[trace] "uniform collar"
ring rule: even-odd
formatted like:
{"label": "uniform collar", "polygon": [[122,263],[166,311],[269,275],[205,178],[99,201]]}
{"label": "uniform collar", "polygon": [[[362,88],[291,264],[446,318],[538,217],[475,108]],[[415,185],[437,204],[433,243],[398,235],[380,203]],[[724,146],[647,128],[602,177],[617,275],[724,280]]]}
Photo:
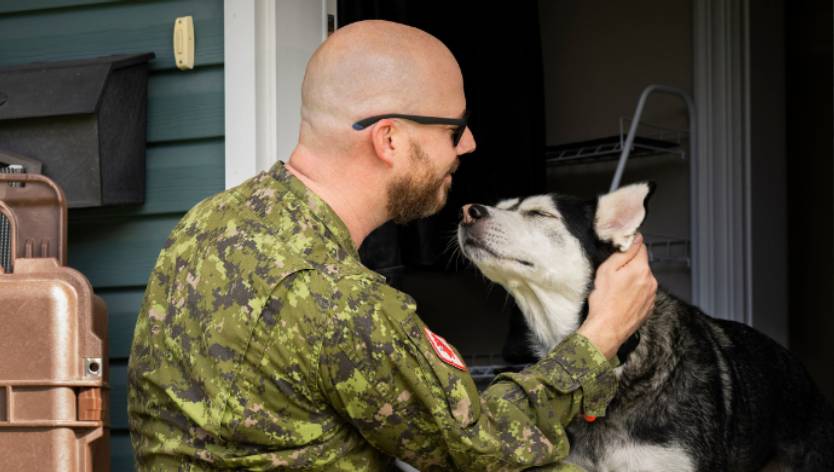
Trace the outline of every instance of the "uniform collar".
{"label": "uniform collar", "polygon": [[303,184],[300,180],[287,170],[283,162],[279,160],[269,171],[270,175],[289,189],[300,201],[305,203],[311,210],[311,214],[329,231],[341,247],[358,260],[359,256],[358,251],[355,247],[347,226],[326,202]]}

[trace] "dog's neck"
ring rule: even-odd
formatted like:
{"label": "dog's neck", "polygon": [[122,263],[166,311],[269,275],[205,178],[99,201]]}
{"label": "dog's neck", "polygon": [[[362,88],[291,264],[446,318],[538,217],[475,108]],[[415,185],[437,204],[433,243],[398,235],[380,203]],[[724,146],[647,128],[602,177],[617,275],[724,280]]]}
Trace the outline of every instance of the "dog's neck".
{"label": "dog's neck", "polygon": [[580,323],[583,308],[587,294],[587,290],[555,290],[547,288],[525,281],[515,281],[511,280],[504,284],[506,289],[512,294],[525,317],[534,337],[535,347],[534,351],[538,356],[543,357],[566,337],[577,329]]}
{"label": "dog's neck", "polygon": [[[533,334],[534,352],[538,357],[543,357],[562,341],[566,337],[577,329],[587,315],[587,298],[588,290],[565,290],[557,291],[526,282],[518,281],[509,281],[503,285],[513,296],[526,319],[528,325]],[[625,362],[640,342],[640,331],[634,333],[618,350],[617,355],[621,362]]]}

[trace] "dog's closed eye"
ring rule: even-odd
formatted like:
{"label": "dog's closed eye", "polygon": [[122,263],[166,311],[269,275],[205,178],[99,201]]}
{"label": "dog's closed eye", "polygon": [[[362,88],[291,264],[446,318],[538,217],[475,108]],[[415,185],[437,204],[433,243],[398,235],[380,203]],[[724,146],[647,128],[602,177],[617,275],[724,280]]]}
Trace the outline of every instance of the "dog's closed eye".
{"label": "dog's closed eye", "polygon": [[551,213],[542,210],[538,210],[534,209],[535,210],[528,210],[524,212],[525,216],[538,217],[552,218],[559,219],[559,217]]}

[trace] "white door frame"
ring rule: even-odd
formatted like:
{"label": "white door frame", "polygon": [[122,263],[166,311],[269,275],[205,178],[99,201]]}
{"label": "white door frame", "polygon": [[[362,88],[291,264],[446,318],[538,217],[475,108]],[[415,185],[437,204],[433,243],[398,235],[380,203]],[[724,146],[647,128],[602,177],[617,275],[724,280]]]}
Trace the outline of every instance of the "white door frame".
{"label": "white door frame", "polygon": [[229,188],[268,168],[279,159],[286,162],[297,141],[300,120],[301,84],[308,59],[327,35],[327,8],[335,8],[335,1],[285,0],[224,0],[224,52],[225,128],[225,187]]}
{"label": "white door frame", "polygon": [[750,83],[749,0],[695,0],[693,4],[694,96],[697,112],[697,146],[700,154],[695,159],[691,181],[693,187],[692,226],[693,255],[693,303],[714,316],[752,324],[752,280],[750,166]]}

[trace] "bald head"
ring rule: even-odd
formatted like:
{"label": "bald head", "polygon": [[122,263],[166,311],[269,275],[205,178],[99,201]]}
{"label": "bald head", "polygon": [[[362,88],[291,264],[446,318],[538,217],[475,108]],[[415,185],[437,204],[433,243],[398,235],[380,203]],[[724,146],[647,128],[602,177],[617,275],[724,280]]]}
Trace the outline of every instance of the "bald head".
{"label": "bald head", "polygon": [[458,64],[449,50],[438,39],[419,29],[391,22],[374,20],[354,23],[339,29],[320,46],[308,63],[302,87],[302,117],[301,142],[310,146],[319,145],[347,144],[357,136],[350,127],[356,120],[377,114],[392,113],[450,116],[462,112],[465,106],[462,78]]}

